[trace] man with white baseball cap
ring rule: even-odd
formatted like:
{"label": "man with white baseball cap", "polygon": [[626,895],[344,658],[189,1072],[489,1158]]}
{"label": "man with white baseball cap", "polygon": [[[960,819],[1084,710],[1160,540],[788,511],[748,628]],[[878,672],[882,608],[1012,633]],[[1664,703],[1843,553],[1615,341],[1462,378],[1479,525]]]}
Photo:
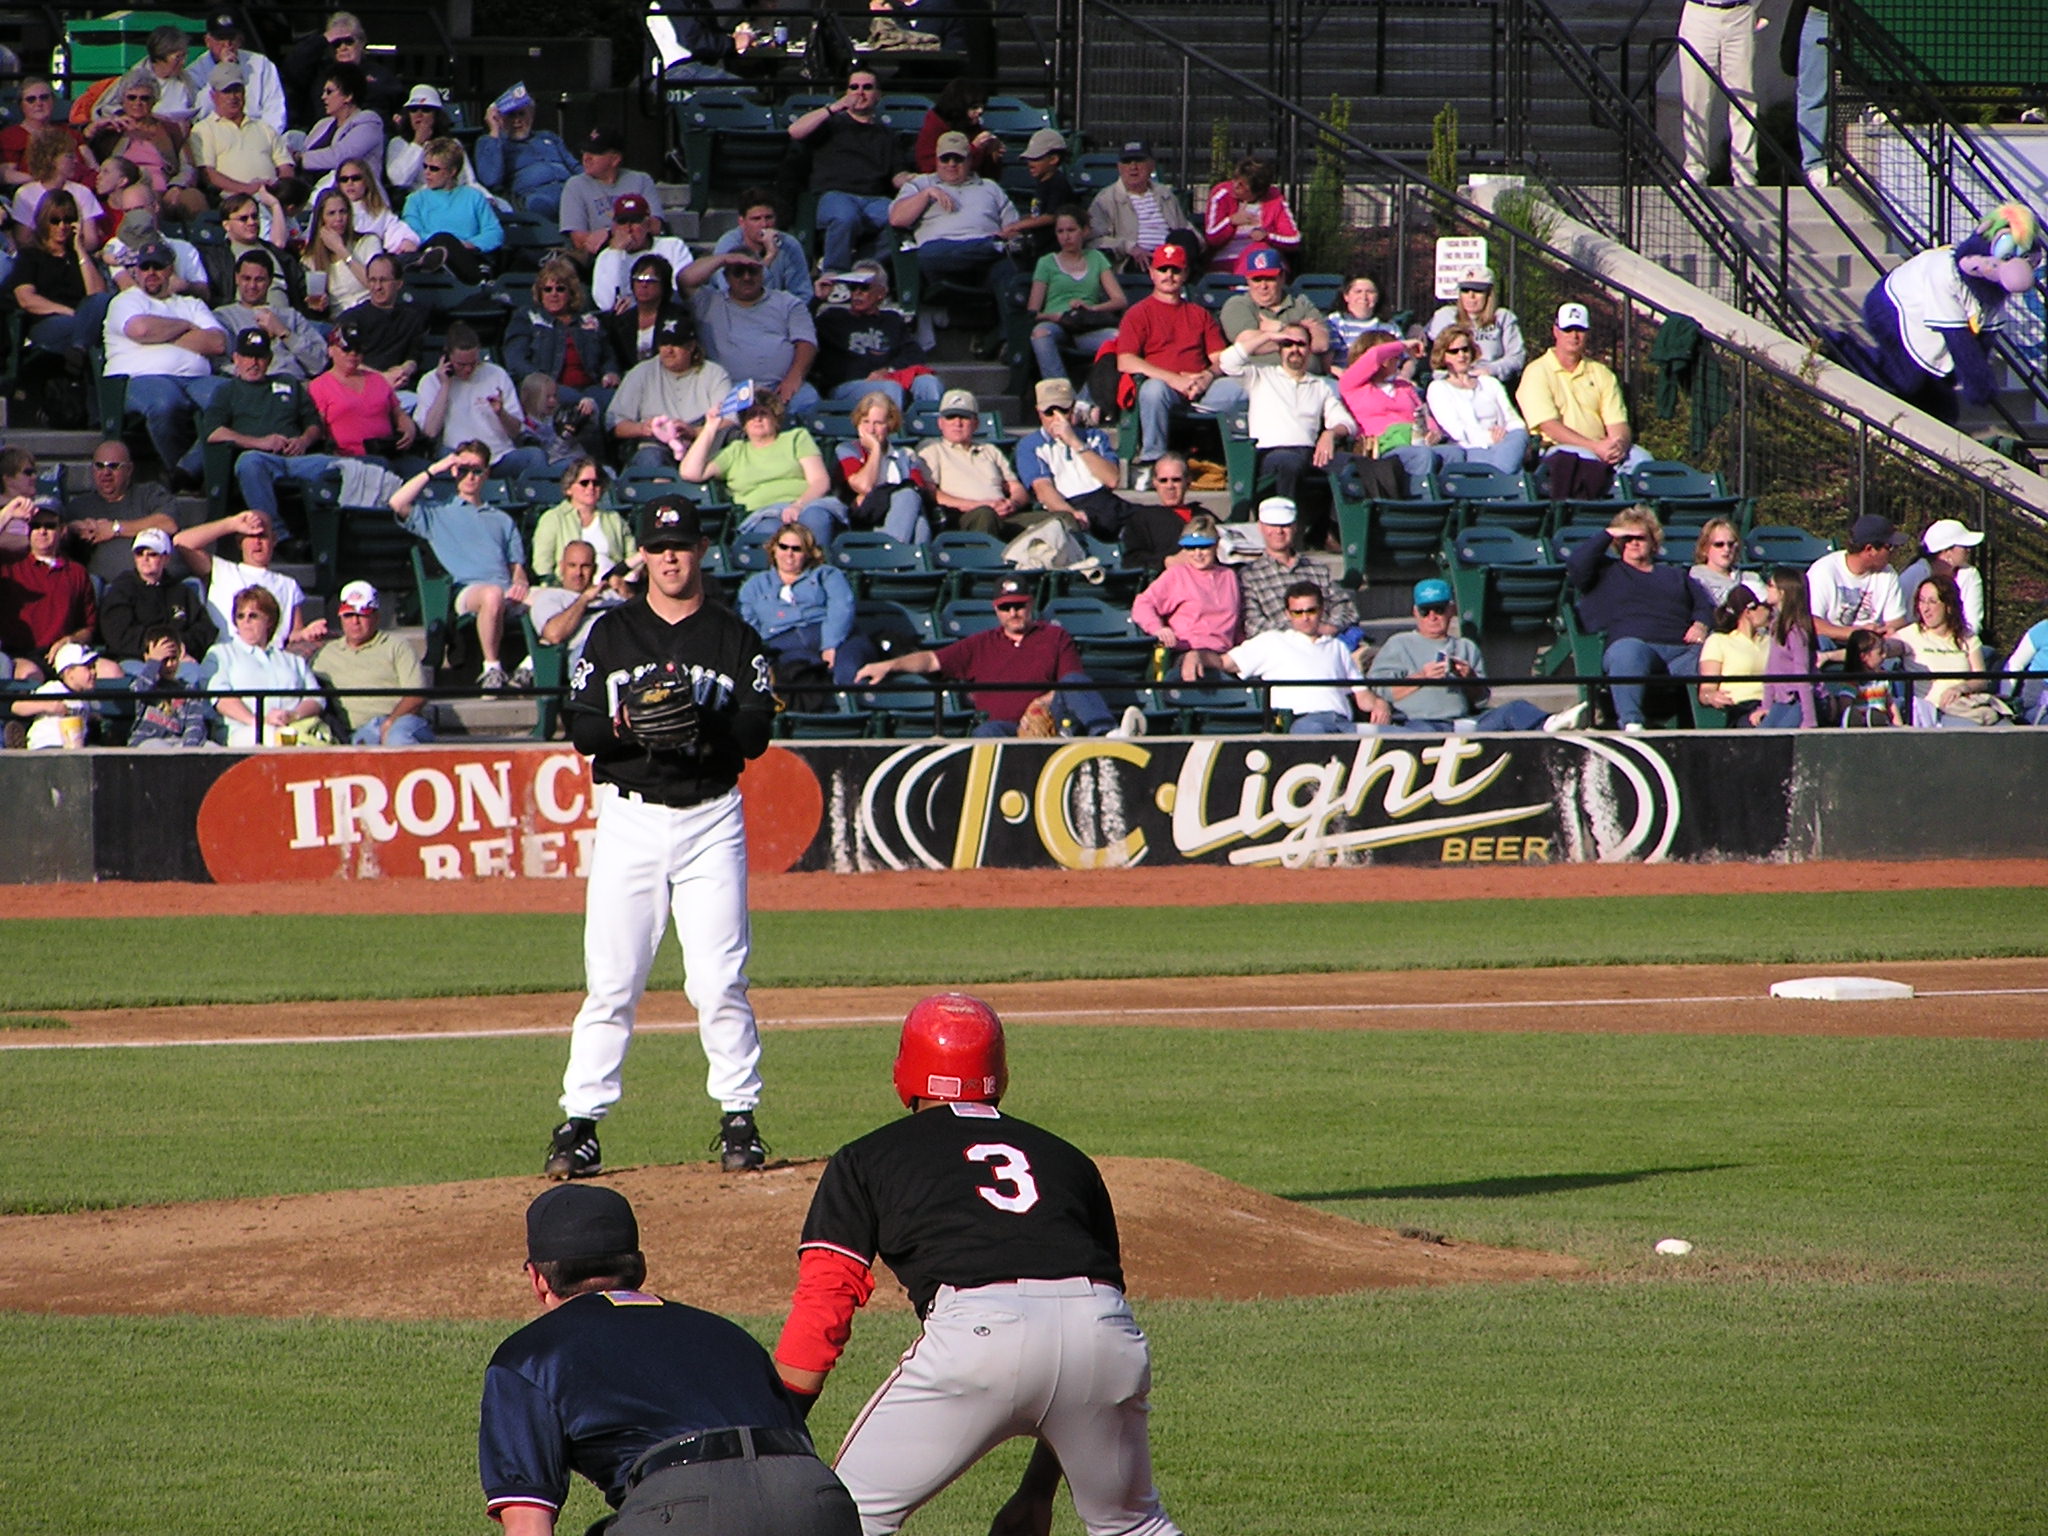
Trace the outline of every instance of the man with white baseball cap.
{"label": "man with white baseball cap", "polygon": [[356,580],[342,587],[337,606],[342,635],[323,646],[313,660],[314,671],[324,684],[339,690],[391,688],[393,693],[364,696],[344,694],[339,701],[354,745],[405,746],[428,744],[434,734],[423,713],[422,672],[419,660],[410,645],[378,630],[380,594],[368,581]]}
{"label": "man with white baseball cap", "polygon": [[1985,619],[1982,575],[1973,566],[1973,550],[1984,541],[1985,533],[1972,531],[1957,519],[1943,518],[1931,523],[1922,535],[1921,548],[1925,552],[1900,574],[1900,587],[1910,603],[1922,582],[1934,574],[1953,577],[1963,604],[1963,616],[1973,634],[1981,636]]}
{"label": "man with white baseball cap", "polygon": [[165,624],[175,629],[186,655],[202,658],[220,635],[202,595],[184,581],[166,574],[172,552],[171,536],[154,525],[137,532],[132,539],[132,568],[106,584],[99,605],[99,633],[108,655],[124,664],[122,670],[132,675],[140,670],[145,658],[147,632]]}
{"label": "man with white baseball cap", "polygon": [[1553,348],[1529,364],[1516,391],[1516,403],[1529,429],[1543,437],[1549,496],[1552,500],[1593,500],[1607,497],[1617,474],[1648,460],[1648,453],[1635,445],[1618,379],[1610,368],[1586,355],[1590,316],[1585,304],[1569,301],[1558,308],[1552,332]]}
{"label": "man with white baseball cap", "polygon": [[1292,499],[1276,496],[1263,499],[1257,507],[1257,521],[1265,552],[1237,568],[1243,601],[1243,633],[1247,636],[1289,628],[1285,591],[1291,585],[1304,580],[1315,584],[1322,598],[1318,633],[1343,639],[1347,650],[1355,648],[1362,634],[1352,593],[1337,581],[1328,566],[1301,553],[1298,543],[1298,508]]}

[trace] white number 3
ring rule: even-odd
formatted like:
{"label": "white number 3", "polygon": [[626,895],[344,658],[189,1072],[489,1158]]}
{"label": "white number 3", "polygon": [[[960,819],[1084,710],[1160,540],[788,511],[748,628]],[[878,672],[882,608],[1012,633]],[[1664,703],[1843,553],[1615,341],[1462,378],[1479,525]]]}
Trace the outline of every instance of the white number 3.
{"label": "white number 3", "polygon": [[[1025,1155],[1013,1146],[997,1143],[984,1143],[971,1146],[963,1154],[969,1161],[989,1163],[995,1178],[995,1187],[978,1187],[976,1193],[996,1209],[1011,1213],[1024,1213],[1038,1202],[1038,1189]],[[1004,1185],[1010,1186],[1014,1193],[1001,1192]]]}

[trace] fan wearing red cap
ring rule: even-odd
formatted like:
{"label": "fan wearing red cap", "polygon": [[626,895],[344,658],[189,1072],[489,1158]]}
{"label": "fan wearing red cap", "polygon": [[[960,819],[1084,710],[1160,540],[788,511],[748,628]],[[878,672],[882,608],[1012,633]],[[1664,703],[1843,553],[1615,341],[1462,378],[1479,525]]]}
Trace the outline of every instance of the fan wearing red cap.
{"label": "fan wearing red cap", "polygon": [[800,1239],[798,1287],[774,1354],[782,1380],[800,1398],[815,1400],[851,1332],[853,1312],[873,1295],[877,1260],[897,1275],[923,1322],[924,1336],[867,1406],[841,1446],[835,1469],[858,1506],[865,1536],[891,1532],[993,1446],[1020,1435],[1038,1441],[1023,1482],[1001,1517],[1022,1529],[1045,1529],[1062,1471],[1090,1536],[1174,1536],[1153,1482],[1148,1441],[1149,1346],[1128,1310],[1113,1206],[1095,1163],[1059,1136],[999,1111],[1008,1080],[1003,1024],[989,1004],[963,993],[943,993],[920,1000],[903,1023],[894,1070],[895,1087],[910,1113],[839,1149],[820,1178]]}
{"label": "fan wearing red cap", "polygon": [[1245,387],[1236,379],[1222,376],[1219,362],[1229,343],[1215,315],[1204,305],[1186,300],[1186,288],[1197,257],[1188,246],[1170,240],[1152,252],[1153,292],[1126,310],[1117,340],[1118,370],[1127,382],[1118,395],[1122,404],[1133,390],[1140,417],[1141,438],[1132,487],[1148,489],[1151,465],[1167,451],[1170,420],[1174,412],[1192,409],[1211,415],[1245,403]]}

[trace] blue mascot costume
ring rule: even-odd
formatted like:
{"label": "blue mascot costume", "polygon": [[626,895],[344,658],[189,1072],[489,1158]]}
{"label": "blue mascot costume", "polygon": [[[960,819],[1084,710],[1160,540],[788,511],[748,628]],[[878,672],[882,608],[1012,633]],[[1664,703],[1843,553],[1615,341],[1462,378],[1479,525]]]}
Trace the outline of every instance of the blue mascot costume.
{"label": "blue mascot costume", "polygon": [[1961,409],[1956,395],[1978,406],[1991,400],[1995,387],[1986,332],[1999,328],[2008,299],[2027,292],[2039,280],[2045,252],[2036,218],[2029,209],[2017,203],[2000,206],[1974,233],[1954,245],[1930,249],[1906,261],[1866,294],[1863,315],[1876,344],[1874,351],[1849,338],[1840,338],[1855,370],[1941,420],[1954,425]]}

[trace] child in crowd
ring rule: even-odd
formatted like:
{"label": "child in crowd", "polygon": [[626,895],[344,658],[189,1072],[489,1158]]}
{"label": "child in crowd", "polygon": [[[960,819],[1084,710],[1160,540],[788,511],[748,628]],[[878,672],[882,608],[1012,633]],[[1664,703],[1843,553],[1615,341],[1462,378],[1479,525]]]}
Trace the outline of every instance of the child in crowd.
{"label": "child in crowd", "polygon": [[11,707],[14,715],[29,718],[24,744],[29,750],[78,748],[87,745],[94,703],[78,695],[90,694],[95,687],[97,651],[76,642],[61,646],[52,664],[57,677],[39,686],[32,695],[16,700]]}
{"label": "child in crowd", "polygon": [[161,691],[165,696],[138,699],[138,710],[127,741],[130,747],[158,749],[203,747],[210,744],[208,707],[203,696],[193,693],[179,672],[186,658],[177,631],[169,625],[156,625],[146,630],[143,639],[143,662],[132,683],[137,695]]}
{"label": "child in crowd", "polygon": [[1904,726],[1907,722],[1897,699],[1896,678],[1885,670],[1886,648],[1884,636],[1873,629],[1856,629],[1848,639],[1843,682],[1837,691],[1841,709],[1841,723],[1846,727]]}

